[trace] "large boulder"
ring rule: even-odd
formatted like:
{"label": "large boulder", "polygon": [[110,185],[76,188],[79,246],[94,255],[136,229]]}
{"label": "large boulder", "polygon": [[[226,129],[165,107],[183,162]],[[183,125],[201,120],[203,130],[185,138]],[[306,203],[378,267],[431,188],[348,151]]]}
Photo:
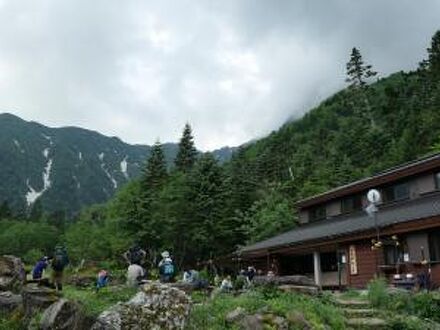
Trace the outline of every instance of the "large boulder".
{"label": "large boulder", "polygon": [[35,284],[29,284],[22,288],[22,293],[23,305],[26,318],[30,318],[35,312],[39,311],[44,310],[54,303],[60,299],[59,294],[55,290],[45,287],[40,287]]}
{"label": "large boulder", "polygon": [[15,294],[9,291],[5,291],[7,292],[0,292],[0,314],[2,313],[6,313],[11,312],[20,306],[22,302],[22,298],[21,295]]}
{"label": "large boulder", "polygon": [[44,312],[40,321],[40,328],[43,330],[66,330],[87,329],[91,327],[93,323],[89,321],[82,311],[81,306],[74,302],[66,299],[60,299],[48,307]]}
{"label": "large boulder", "polygon": [[166,329],[183,329],[191,309],[191,299],[182,291],[171,286],[158,283],[152,283],[144,286],[131,300],[126,303],[119,303],[101,314],[92,328],[94,330],[149,329],[153,330]]}
{"label": "large boulder", "polygon": [[14,256],[8,255],[0,256],[0,291],[6,291],[19,292],[24,284],[25,279],[25,275],[24,266],[20,258]]}

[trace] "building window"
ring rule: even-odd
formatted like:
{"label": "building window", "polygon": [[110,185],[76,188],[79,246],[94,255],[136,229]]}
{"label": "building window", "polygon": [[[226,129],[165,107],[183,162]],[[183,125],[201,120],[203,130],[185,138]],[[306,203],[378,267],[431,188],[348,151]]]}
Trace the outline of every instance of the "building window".
{"label": "building window", "polygon": [[433,261],[440,261],[440,230],[436,230],[429,233],[428,239],[429,241],[429,246],[430,260]]}
{"label": "building window", "polygon": [[383,196],[384,202],[390,202],[402,200],[410,198],[409,197],[409,185],[407,182],[403,182],[405,183],[402,183],[387,187],[383,189]]}
{"label": "building window", "polygon": [[355,195],[353,196],[349,196],[342,199],[341,204],[341,209],[342,213],[349,213],[363,209],[362,208],[362,199],[361,195]]}
{"label": "building window", "polygon": [[405,261],[404,255],[408,253],[408,248],[406,240],[400,240],[398,245],[396,241],[390,238],[382,238],[383,243],[384,259],[385,265],[394,265]]}
{"label": "building window", "polygon": [[311,209],[310,208],[309,215],[309,219],[311,222],[325,219],[326,217],[326,209],[325,205],[321,205],[323,206],[318,206]]}
{"label": "building window", "polygon": [[440,190],[440,172],[439,172],[435,174],[435,185],[437,190]]}

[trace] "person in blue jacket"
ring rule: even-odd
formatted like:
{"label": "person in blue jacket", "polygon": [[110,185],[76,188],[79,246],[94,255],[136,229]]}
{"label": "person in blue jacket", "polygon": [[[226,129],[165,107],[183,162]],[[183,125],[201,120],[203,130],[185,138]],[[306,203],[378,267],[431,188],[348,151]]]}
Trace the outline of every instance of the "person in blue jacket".
{"label": "person in blue jacket", "polygon": [[36,263],[32,271],[32,276],[33,280],[41,280],[43,275],[44,270],[47,268],[49,259],[48,257],[44,256]]}

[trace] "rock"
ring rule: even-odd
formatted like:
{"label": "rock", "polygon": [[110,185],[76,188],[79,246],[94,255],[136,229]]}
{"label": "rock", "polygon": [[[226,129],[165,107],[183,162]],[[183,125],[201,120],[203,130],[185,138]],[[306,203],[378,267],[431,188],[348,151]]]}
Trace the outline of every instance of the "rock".
{"label": "rock", "polygon": [[244,317],[246,312],[244,308],[240,307],[237,307],[236,309],[232,311],[227,314],[225,319],[228,323],[232,323],[237,321],[243,318]]}
{"label": "rock", "polygon": [[288,330],[289,325],[286,319],[280,316],[279,316],[272,314],[266,314],[262,317],[264,324],[270,325],[269,326],[272,328],[274,328],[278,330]]}
{"label": "rock", "polygon": [[144,286],[132,299],[125,303],[119,303],[101,314],[92,328],[94,330],[149,329],[153,330],[166,329],[183,329],[187,318],[191,309],[191,300],[183,291],[165,284],[156,283],[152,283]]}
{"label": "rock", "polygon": [[281,285],[277,288],[285,292],[292,293],[299,293],[312,295],[316,295],[320,292],[318,287],[314,286],[303,286],[287,284],[288,285]]}
{"label": "rock", "polygon": [[289,285],[310,286],[315,286],[313,279],[306,276],[298,275],[294,275],[290,276],[255,276],[253,280],[254,285]]}
{"label": "rock", "polygon": [[68,330],[85,329],[90,328],[91,324],[87,324],[88,320],[83,313],[80,306],[76,303],[65,299],[61,299],[49,306],[44,312],[40,321],[40,328],[43,330]]}
{"label": "rock", "polygon": [[21,295],[15,294],[9,291],[5,291],[7,292],[0,292],[0,314],[3,313],[7,313],[11,312],[20,306],[22,302],[22,298]]}
{"label": "rock", "polygon": [[241,320],[239,323],[240,327],[240,329],[247,330],[262,330],[264,329],[263,325],[262,316],[259,314],[256,314],[252,315],[245,315]]}
{"label": "rock", "polygon": [[23,303],[25,315],[26,318],[29,318],[37,311],[43,310],[47,308],[55,302],[59,300],[59,294],[55,290],[45,287],[39,287],[34,284],[29,284],[23,287],[22,294]]}
{"label": "rock", "polygon": [[25,280],[25,275],[24,266],[20,258],[14,256],[8,255],[0,256],[0,291],[11,291],[17,293],[21,290]]}
{"label": "rock", "polygon": [[288,323],[294,328],[296,329],[311,330],[312,328],[311,324],[307,321],[302,313],[298,311],[294,311],[290,312],[286,315]]}

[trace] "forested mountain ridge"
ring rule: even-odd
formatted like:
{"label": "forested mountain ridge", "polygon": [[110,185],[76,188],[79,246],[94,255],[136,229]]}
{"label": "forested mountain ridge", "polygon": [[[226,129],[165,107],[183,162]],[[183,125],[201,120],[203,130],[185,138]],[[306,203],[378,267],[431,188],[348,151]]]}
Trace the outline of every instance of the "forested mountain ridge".
{"label": "forested mountain ridge", "polygon": [[[27,122],[9,113],[1,113],[0,121],[0,204],[6,201],[13,210],[27,211],[38,201],[46,212],[64,211],[69,214],[77,212],[83,207],[98,203],[103,203],[113,196],[114,192],[130,180],[139,176],[151,150],[151,146],[141,145],[131,145],[123,142],[118,138],[105,136],[93,131],[75,127],[50,128],[35,122]],[[164,145],[165,159],[170,165],[177,152],[177,144],[168,143]],[[230,158],[231,149],[226,147],[219,152],[219,157],[223,160]]]}
{"label": "forested mountain ridge", "polygon": [[[440,31],[434,35],[428,55],[413,72],[399,72],[377,81],[372,65],[365,64],[359,50],[353,47],[347,67],[347,88],[330,97],[300,119],[289,122],[267,137],[242,146],[233,155],[232,160],[221,165],[210,152],[198,157],[190,125],[186,125],[179,143],[173,167],[167,166],[164,145],[155,144],[140,177],[127,183],[108,203],[86,209],[67,227],[51,225],[41,214],[37,217],[46,232],[56,232],[69,248],[74,262],[86,258],[97,260],[115,259],[135,241],[147,248],[153,257],[165,249],[171,252],[179,265],[187,264],[194,265],[198,261],[226,255],[244,245],[267,238],[296,226],[295,201],[316,194],[393,166],[440,150]],[[0,253],[22,253],[29,250],[9,244],[10,238],[21,234],[23,242],[30,239],[22,234],[31,222],[25,224],[20,219],[0,224],[0,228],[9,228],[0,234]],[[49,239],[31,248],[44,250],[51,244]]]}

